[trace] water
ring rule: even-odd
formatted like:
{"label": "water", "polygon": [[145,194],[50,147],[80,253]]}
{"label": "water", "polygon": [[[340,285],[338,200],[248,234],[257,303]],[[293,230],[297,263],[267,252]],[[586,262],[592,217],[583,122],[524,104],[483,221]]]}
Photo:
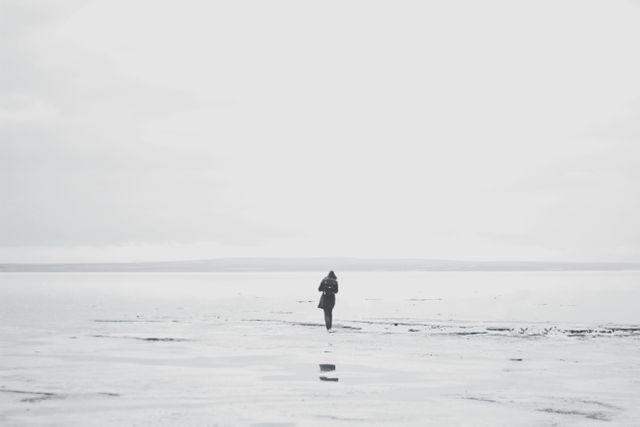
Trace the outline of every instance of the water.
{"label": "water", "polygon": [[596,425],[606,421],[613,425],[637,425],[640,413],[640,272],[467,272],[339,273],[340,289],[334,314],[335,334],[325,333],[322,311],[316,308],[323,273],[2,274],[0,282],[0,425],[218,425],[222,426],[397,425]]}

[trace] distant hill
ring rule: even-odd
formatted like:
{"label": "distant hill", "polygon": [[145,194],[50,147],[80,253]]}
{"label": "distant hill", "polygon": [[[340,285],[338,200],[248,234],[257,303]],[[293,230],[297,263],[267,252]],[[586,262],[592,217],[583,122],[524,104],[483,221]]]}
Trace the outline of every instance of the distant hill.
{"label": "distant hill", "polygon": [[418,259],[322,258],[214,258],[216,259],[160,262],[40,264],[0,264],[0,272],[261,272],[294,271],[312,271],[325,272],[332,269],[339,271],[585,271],[640,270],[640,263],[604,263],[528,262],[478,262],[447,260]]}

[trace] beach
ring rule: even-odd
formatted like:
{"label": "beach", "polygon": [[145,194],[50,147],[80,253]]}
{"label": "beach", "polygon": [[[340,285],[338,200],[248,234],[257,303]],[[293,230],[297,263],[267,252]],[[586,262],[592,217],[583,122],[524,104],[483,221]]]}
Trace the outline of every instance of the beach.
{"label": "beach", "polygon": [[340,288],[334,313],[334,333],[326,332],[318,305],[318,284],[326,272],[176,273],[0,273],[0,424],[4,426],[42,425],[53,426],[151,425],[284,427],[301,426],[443,426],[582,426],[595,425],[636,426],[640,424],[640,271],[374,272],[337,272]]}

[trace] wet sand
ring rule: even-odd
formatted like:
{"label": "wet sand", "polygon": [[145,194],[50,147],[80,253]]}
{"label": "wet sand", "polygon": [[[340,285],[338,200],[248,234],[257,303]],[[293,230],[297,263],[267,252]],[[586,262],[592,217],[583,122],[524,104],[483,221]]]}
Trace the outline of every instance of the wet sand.
{"label": "wet sand", "polygon": [[10,426],[35,425],[151,425],[274,426],[378,425],[383,426],[465,425],[474,426],[608,425],[635,426],[640,418],[640,298],[640,272],[627,272],[355,273],[340,275],[340,291],[334,313],[335,333],[327,335],[317,305],[317,285],[323,274],[295,273],[117,274],[0,274],[0,424]]}

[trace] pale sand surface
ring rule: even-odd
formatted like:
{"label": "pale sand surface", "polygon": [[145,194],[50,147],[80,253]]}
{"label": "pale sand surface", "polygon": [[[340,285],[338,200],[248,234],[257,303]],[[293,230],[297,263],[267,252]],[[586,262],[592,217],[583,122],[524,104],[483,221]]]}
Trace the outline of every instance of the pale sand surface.
{"label": "pale sand surface", "polygon": [[309,426],[341,425],[420,426],[543,426],[640,426],[640,286],[640,272],[500,272],[338,273],[340,286],[334,317],[336,332],[329,335],[321,324],[322,312],[316,308],[321,273],[61,274],[0,274],[0,426],[53,425]]}

